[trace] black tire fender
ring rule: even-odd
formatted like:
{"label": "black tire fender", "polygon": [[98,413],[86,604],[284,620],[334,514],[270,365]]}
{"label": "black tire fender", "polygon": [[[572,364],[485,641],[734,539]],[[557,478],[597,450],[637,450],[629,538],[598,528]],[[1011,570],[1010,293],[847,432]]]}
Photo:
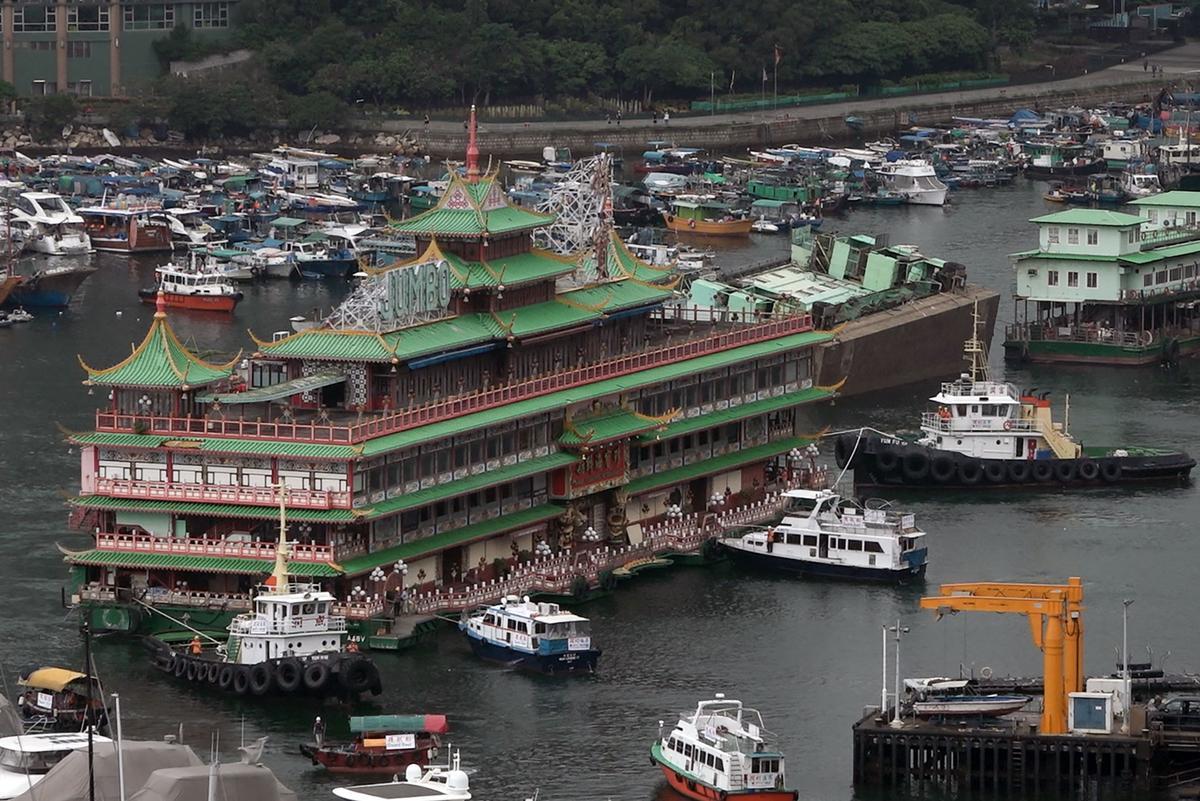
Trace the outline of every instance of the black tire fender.
{"label": "black tire fender", "polygon": [[961,482],[966,485],[974,485],[979,483],[983,477],[983,469],[980,463],[973,459],[966,459],[958,465],[958,477]]}
{"label": "black tire fender", "polygon": [[904,454],[902,461],[902,470],[905,479],[911,481],[920,481],[929,475],[930,463],[928,455],[922,450],[913,449]]}
{"label": "black tire fender", "polygon": [[248,692],[250,685],[250,669],[244,665],[240,665],[235,668],[232,683],[232,687],[235,693],[239,695],[244,695]]}
{"label": "black tire fender", "polygon": [[1024,483],[1028,481],[1030,477],[1031,469],[1029,461],[1023,460],[1018,460],[1009,463],[1006,471],[1009,479],[1012,483]]}
{"label": "black tire fender", "polygon": [[1109,459],[1101,461],[1099,466],[1101,478],[1106,482],[1112,483],[1118,481],[1121,477],[1123,470],[1121,464],[1114,460]]}
{"label": "black tire fender", "polygon": [[299,660],[289,657],[279,662],[276,667],[275,676],[276,682],[280,690],[287,693],[295,692],[302,685],[303,667]]}
{"label": "black tire fender", "polygon": [[1094,461],[1090,459],[1084,458],[1078,463],[1078,473],[1080,478],[1086,481],[1093,481],[1100,476],[1100,466]]}
{"label": "black tire fender", "polygon": [[1031,470],[1031,474],[1034,481],[1044,483],[1053,480],[1055,473],[1054,466],[1049,460],[1034,460]]}
{"label": "black tire fender", "polygon": [[900,465],[901,461],[899,454],[890,447],[884,446],[875,457],[876,465],[879,471],[884,474],[890,474],[895,472]]}
{"label": "black tire fender", "polygon": [[935,481],[939,483],[945,483],[951,480],[955,473],[955,462],[949,455],[940,454],[933,457],[930,461],[930,477]]}
{"label": "black tire fender", "polygon": [[271,690],[274,685],[274,674],[270,663],[265,662],[261,662],[251,666],[249,675],[250,685],[250,691],[255,695],[261,696],[266,694]]}
{"label": "black tire fender", "polygon": [[1059,460],[1054,465],[1054,474],[1057,481],[1064,483],[1070,483],[1075,481],[1078,476],[1078,466],[1074,460]]}
{"label": "black tire fender", "polygon": [[318,692],[324,689],[328,683],[330,676],[330,670],[328,665],[325,661],[310,662],[303,670],[302,679],[305,689],[314,692]]}
{"label": "black tire fender", "polygon": [[986,461],[983,466],[983,470],[984,476],[988,482],[998,484],[1003,483],[1008,477],[1007,471],[1003,462],[999,461]]}
{"label": "black tire fender", "polygon": [[225,664],[220,667],[217,683],[218,687],[223,690],[227,690],[231,688],[233,684],[236,671],[235,666],[230,664]]}

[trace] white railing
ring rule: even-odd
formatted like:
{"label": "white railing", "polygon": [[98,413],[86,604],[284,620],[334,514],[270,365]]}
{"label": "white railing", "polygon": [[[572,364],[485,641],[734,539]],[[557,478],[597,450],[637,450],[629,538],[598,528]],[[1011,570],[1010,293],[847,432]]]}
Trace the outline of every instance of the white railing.
{"label": "white railing", "polygon": [[234,633],[257,635],[279,634],[332,633],[346,633],[346,617],[336,615],[326,616],[314,615],[277,619],[272,619],[260,614],[255,614],[236,617],[230,628]]}
{"label": "white railing", "polygon": [[994,418],[947,418],[932,412],[924,412],[922,416],[922,427],[929,428],[942,433],[955,433],[962,434],[976,432],[1039,432],[1035,421],[1026,419]]}
{"label": "white railing", "polygon": [[[113,497],[180,502],[202,502],[241,505],[279,506],[279,488],[142,481],[106,478],[96,478],[95,494]],[[351,493],[288,488],[286,492],[288,507],[303,509],[316,509],[351,508]]]}
{"label": "white railing", "polygon": [[[276,544],[272,542],[213,540],[194,538],[155,537],[147,535],[100,533],[95,536],[97,550],[139,553],[164,553],[180,555],[274,560],[276,552]],[[330,545],[294,543],[289,545],[288,559],[292,561],[321,563],[334,561],[334,551]]]}

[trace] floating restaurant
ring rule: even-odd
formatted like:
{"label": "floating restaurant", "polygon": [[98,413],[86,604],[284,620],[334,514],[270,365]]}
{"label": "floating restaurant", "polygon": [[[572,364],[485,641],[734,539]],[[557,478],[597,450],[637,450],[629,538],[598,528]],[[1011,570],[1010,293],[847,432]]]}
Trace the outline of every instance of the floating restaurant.
{"label": "floating restaurant", "polygon": [[673,514],[753,506],[777,483],[804,437],[798,407],[834,397],[837,387],[814,386],[814,349],[831,338],[802,313],[731,316],[680,307],[674,269],[640,262],[612,233],[602,233],[591,251],[567,258],[535,247],[531,236],[554,218],[511,205],[495,175],[481,175],[472,136],[465,177],[454,176],[436,207],[393,226],[416,240],[418,258],[368,273],[343,304],[316,328],[254,341],[254,352],[222,362],[204,361],[179,341],[161,304],[143,341],[121,363],[100,369],[83,362],[88,390],[108,397],[92,431],[69,435],[81,451],[81,485],[70,520],[93,539],[87,549],[62,549],[72,571],[68,597],[99,630],[164,633],[186,624],[217,633],[250,604],[250,591],[273,566],[280,488],[286,487],[291,574],[318,582],[341,601],[333,612],[372,632],[399,611],[401,593],[427,593],[495,578],[534,553],[641,543],[643,530]]}

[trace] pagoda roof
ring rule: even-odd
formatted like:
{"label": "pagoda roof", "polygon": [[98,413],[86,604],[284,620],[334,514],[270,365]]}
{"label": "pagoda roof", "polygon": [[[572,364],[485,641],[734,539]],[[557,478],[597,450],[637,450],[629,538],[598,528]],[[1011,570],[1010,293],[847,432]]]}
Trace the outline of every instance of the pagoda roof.
{"label": "pagoda roof", "polygon": [[433,237],[422,254],[414,258],[382,268],[373,269],[368,271],[377,274],[443,259],[450,265],[452,289],[481,289],[501,286],[510,287],[554,278],[574,272],[579,266],[580,257],[559,255],[543,249],[533,248],[527,252],[502,257],[492,260],[470,261],[455,253],[444,251]]}
{"label": "pagoda roof", "polygon": [[566,421],[563,432],[558,439],[559,443],[566,447],[581,447],[629,437],[660,429],[678,414],[675,410],[661,417],[645,415],[628,408],[620,407],[582,418],[573,418]]}
{"label": "pagoda roof", "polygon": [[654,266],[635,256],[614,229],[610,232],[607,253],[607,264],[609,273],[615,277],[625,277],[657,284],[668,284],[672,287],[679,281],[673,266]]}
{"label": "pagoda roof", "polygon": [[130,355],[116,365],[103,369],[92,368],[79,356],[79,362],[89,375],[84,384],[93,385],[185,389],[207,385],[229,377],[242,352],[225,364],[210,363],[201,359],[184,346],[168,323],[164,307],[161,302],[149,329],[140,345],[133,347]]}
{"label": "pagoda roof", "polygon": [[497,173],[492,173],[472,182],[452,172],[446,190],[435,207],[411,218],[391,223],[392,232],[450,238],[473,239],[528,230],[548,225],[555,219],[555,215],[530,211],[512,204],[499,181]]}

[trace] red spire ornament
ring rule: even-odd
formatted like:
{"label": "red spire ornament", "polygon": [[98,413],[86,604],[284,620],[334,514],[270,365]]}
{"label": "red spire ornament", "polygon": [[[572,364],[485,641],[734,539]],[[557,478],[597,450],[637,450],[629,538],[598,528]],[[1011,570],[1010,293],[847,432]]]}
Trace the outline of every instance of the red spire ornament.
{"label": "red spire ornament", "polygon": [[477,139],[476,107],[472,104],[470,111],[468,130],[468,138],[466,154],[467,179],[470,183],[477,181],[480,175],[478,166],[479,154]]}

